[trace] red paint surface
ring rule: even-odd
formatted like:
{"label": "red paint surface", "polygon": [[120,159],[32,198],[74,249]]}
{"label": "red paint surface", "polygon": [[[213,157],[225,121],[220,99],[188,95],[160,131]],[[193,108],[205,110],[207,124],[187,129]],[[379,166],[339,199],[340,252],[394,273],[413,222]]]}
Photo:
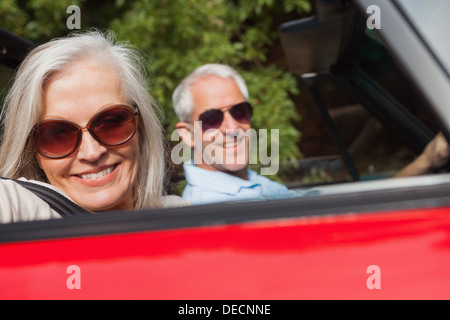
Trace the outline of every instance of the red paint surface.
{"label": "red paint surface", "polygon": [[[434,209],[412,210],[396,212],[299,218],[221,226],[147,232],[131,234],[42,241],[0,245],[0,299],[225,299],[450,299],[450,207]],[[69,290],[66,285],[68,265],[79,265],[80,273],[81,290]],[[366,283],[369,276],[365,271],[370,264],[380,266],[381,289],[368,290]]]}

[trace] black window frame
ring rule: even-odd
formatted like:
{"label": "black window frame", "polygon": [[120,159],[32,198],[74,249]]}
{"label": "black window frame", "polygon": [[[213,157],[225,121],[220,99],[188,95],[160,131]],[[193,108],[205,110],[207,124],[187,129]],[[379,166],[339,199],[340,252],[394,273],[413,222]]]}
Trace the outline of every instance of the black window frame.
{"label": "black window frame", "polygon": [[[251,222],[328,215],[349,214],[357,214],[450,206],[450,174],[438,174],[427,176],[366,182],[352,182],[354,189],[350,191],[336,191],[321,195],[309,197],[272,200],[252,202],[237,202],[222,204],[197,205],[190,207],[121,212],[110,212],[89,217],[83,216],[49,220],[24,222],[0,225],[0,243],[71,238],[99,235],[110,235],[161,230],[171,230],[188,228],[235,224]],[[450,116],[442,121],[442,128],[449,128]],[[369,2],[364,0],[358,0],[357,3],[364,9]],[[433,108],[442,96],[437,99],[428,100]],[[424,97],[429,99],[430,89],[427,85]],[[421,84],[412,74],[411,79],[421,88]],[[381,0],[379,3],[385,10],[387,1]],[[399,62],[403,65],[408,62],[409,58]],[[404,68],[408,74],[410,68]],[[401,20],[395,23],[405,23]],[[398,12],[393,16],[397,18]],[[393,50],[395,56],[397,50]]]}

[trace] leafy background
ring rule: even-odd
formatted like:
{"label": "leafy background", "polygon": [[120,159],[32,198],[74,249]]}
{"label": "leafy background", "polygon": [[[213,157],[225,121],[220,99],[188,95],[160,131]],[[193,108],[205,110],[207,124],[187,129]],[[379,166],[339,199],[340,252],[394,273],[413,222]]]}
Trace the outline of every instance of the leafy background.
{"label": "leafy background", "polygon": [[[81,23],[82,29],[94,27],[113,30],[121,41],[128,41],[140,49],[149,59],[148,71],[151,76],[149,90],[163,108],[164,114],[163,122],[169,137],[177,120],[172,108],[171,94],[180,80],[198,66],[207,63],[223,63],[231,65],[239,71],[247,82],[250,94],[250,102],[254,105],[255,115],[252,124],[253,128],[279,129],[280,162],[294,162],[302,156],[297,144],[301,135],[294,123],[300,120],[293,98],[300,94],[296,78],[289,72],[284,62],[277,29],[281,23],[307,16],[312,10],[311,0],[136,0],[132,1],[44,0],[1,0],[0,5],[0,16],[1,26],[38,44],[45,42],[54,37],[66,35],[71,31],[66,28],[66,21],[71,14],[66,12],[68,5],[78,5],[81,10]],[[273,179],[282,180],[282,177],[276,176]]]}

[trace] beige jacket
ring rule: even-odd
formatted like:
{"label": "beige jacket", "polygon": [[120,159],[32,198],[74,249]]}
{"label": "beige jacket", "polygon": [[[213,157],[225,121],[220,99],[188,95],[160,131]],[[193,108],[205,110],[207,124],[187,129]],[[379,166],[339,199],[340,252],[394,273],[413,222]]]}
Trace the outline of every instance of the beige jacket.
{"label": "beige jacket", "polygon": [[[0,179],[0,223],[9,223],[25,221],[42,220],[57,218],[61,218],[61,216],[55,211],[44,201],[37,196],[32,192],[12,180],[6,180]],[[163,202],[163,208],[188,206],[191,203],[178,196],[170,195],[162,198]],[[67,195],[57,188],[50,184],[38,181],[21,178],[21,180],[43,185],[60,193],[69,199],[70,199]]]}

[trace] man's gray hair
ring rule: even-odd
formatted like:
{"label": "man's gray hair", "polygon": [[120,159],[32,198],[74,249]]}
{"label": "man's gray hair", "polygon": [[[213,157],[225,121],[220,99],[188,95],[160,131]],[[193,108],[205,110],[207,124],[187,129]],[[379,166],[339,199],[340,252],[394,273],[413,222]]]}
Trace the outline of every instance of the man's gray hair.
{"label": "man's gray hair", "polygon": [[190,90],[190,87],[200,78],[204,76],[212,75],[224,78],[230,78],[236,83],[246,101],[249,97],[249,96],[247,87],[243,78],[239,74],[238,72],[228,65],[220,64],[206,64],[197,68],[185,78],[183,80],[177,87],[174,92],[172,98],[174,109],[179,121],[190,122],[194,106],[194,104]]}

